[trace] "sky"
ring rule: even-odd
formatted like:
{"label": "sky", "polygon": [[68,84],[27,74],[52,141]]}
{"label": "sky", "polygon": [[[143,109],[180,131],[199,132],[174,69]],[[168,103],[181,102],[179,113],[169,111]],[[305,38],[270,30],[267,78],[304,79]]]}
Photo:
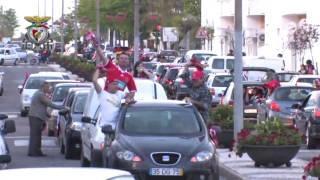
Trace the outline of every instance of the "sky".
{"label": "sky", "polygon": [[[52,16],[52,2],[53,4],[53,19],[54,21],[61,17],[62,11],[62,2],[63,0],[0,0],[0,5],[3,6],[4,10],[6,10],[10,8],[15,9],[18,20],[18,24],[21,25],[16,29],[14,37],[20,36],[20,33],[26,33],[26,29],[25,28],[31,24],[25,20],[23,16],[37,16],[38,14],[38,1],[39,3],[39,16]],[[66,14],[71,12],[74,8],[74,0],[64,0],[64,12]],[[51,25],[51,20],[48,21],[49,25]]]}

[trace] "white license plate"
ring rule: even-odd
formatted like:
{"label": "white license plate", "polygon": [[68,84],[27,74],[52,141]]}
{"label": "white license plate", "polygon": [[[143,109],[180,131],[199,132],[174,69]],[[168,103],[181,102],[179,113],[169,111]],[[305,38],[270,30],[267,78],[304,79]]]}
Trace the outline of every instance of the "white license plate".
{"label": "white license plate", "polygon": [[257,113],[257,109],[246,109],[245,108],[244,113]]}
{"label": "white license plate", "polygon": [[149,172],[150,175],[153,176],[183,176],[183,169],[177,168],[151,168]]}

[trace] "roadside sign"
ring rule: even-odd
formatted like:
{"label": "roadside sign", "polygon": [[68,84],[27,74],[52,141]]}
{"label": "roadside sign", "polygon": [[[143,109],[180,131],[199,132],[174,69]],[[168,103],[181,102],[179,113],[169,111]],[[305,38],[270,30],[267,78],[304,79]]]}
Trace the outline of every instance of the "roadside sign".
{"label": "roadside sign", "polygon": [[176,27],[163,27],[162,38],[163,42],[177,42],[178,40],[178,31]]}

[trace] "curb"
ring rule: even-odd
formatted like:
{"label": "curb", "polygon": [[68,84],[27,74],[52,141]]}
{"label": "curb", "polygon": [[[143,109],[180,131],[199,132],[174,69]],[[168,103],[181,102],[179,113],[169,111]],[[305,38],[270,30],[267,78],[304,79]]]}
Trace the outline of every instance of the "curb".
{"label": "curb", "polygon": [[221,176],[227,180],[246,180],[247,178],[243,175],[239,174],[239,173],[232,169],[227,167],[227,166],[220,162],[219,163],[219,172],[220,176]]}

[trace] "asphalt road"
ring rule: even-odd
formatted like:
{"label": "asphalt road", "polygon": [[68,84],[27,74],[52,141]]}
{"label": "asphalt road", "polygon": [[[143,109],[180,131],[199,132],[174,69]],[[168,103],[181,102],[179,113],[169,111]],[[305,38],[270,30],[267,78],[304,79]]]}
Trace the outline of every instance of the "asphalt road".
{"label": "asphalt road", "polygon": [[9,169],[14,168],[39,167],[75,167],[80,166],[79,160],[65,160],[62,154],[60,154],[59,149],[56,142],[56,138],[43,135],[42,144],[42,151],[49,156],[43,157],[28,157],[27,154],[28,143],[29,133],[29,127],[28,118],[24,118],[20,117],[19,102],[20,95],[17,86],[23,83],[24,77],[25,72],[34,73],[41,71],[48,71],[52,70],[45,65],[36,65],[32,66],[27,64],[20,64],[17,66],[0,66],[0,72],[5,72],[4,79],[4,92],[3,96],[0,96],[0,113],[8,114],[11,119],[15,120],[16,128],[16,133],[8,134],[6,138],[9,146],[11,157],[12,155],[12,162],[8,166]]}

